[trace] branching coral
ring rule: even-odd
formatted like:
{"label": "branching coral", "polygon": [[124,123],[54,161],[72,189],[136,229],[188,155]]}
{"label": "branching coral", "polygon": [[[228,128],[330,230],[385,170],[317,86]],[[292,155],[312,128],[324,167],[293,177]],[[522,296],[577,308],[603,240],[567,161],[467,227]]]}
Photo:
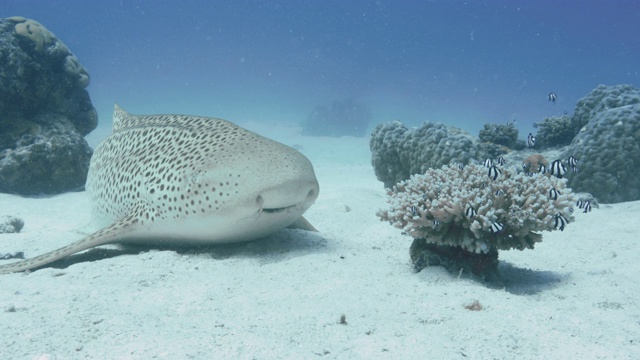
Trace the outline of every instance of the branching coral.
{"label": "branching coral", "polygon": [[[497,264],[497,250],[532,249],[535,243],[543,240],[540,231],[563,230],[565,225],[573,220],[572,211],[577,198],[566,185],[566,180],[539,173],[527,175],[505,167],[487,167],[472,164],[464,167],[454,165],[444,166],[440,169],[429,169],[423,174],[415,175],[387,190],[390,209],[378,211],[377,215],[413,238],[427,244],[442,246],[458,247],[471,256],[475,254],[493,254]],[[414,265],[418,266],[412,253]]]}

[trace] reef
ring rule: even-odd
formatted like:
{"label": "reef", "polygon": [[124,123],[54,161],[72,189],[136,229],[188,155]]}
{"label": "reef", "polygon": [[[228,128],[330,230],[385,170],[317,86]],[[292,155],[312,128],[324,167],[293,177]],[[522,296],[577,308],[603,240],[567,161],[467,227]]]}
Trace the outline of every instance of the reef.
{"label": "reef", "polygon": [[55,194],[67,191],[81,189],[84,184],[92,151],[83,137],[97,127],[97,114],[85,89],[89,83],[89,74],[63,42],[37,21],[15,16],[0,20],[0,113],[0,192],[28,195]]}
{"label": "reef", "polygon": [[515,149],[518,145],[518,131],[513,122],[504,125],[494,124],[484,124],[483,128],[479,132],[479,140],[482,142],[489,142],[495,144],[504,146],[511,149]]}
{"label": "reef", "polygon": [[473,164],[462,167],[452,164],[436,169],[428,169],[422,174],[414,175],[387,190],[389,209],[379,211],[377,215],[381,220],[386,221],[414,239],[410,252],[414,267],[418,271],[426,266],[443,265],[451,271],[467,270],[484,278],[497,277],[498,250],[533,249],[535,244],[542,241],[542,231],[563,230],[566,225],[574,220],[572,213],[577,198],[566,185],[567,181],[547,174],[536,173],[529,175],[504,167],[489,168]]}
{"label": "reef", "polygon": [[400,122],[396,121],[378,125],[372,132],[369,145],[372,155],[372,162],[377,178],[384,183],[385,187],[391,187],[399,181],[407,179],[412,175],[423,173],[430,168],[437,168],[453,162],[465,164],[487,157],[487,150],[477,142],[478,140],[465,131],[454,127],[428,122],[424,123],[421,127],[409,129]]}
{"label": "reef", "polygon": [[631,85],[622,84],[622,85],[609,86],[601,84],[584,97],[578,100],[575,109],[573,117],[574,126],[577,134],[582,127],[586,125],[600,113],[612,109],[640,103],[640,89],[636,88]]}
{"label": "reef", "polygon": [[567,174],[570,186],[577,191],[590,193],[601,202],[610,203],[639,200],[640,196],[640,103],[599,111],[581,130],[569,146],[563,149],[563,157],[574,156],[579,160],[579,171]]}
{"label": "reef", "polygon": [[352,99],[335,100],[331,107],[320,105],[314,108],[302,125],[302,134],[314,136],[354,136],[361,137],[365,135],[369,124],[372,118],[371,110],[367,106]]}
{"label": "reef", "polygon": [[558,117],[549,117],[545,118],[540,122],[536,124],[537,130],[536,139],[537,137],[536,146],[539,149],[543,149],[553,147],[557,147],[569,145],[576,134],[579,130],[576,126],[576,122],[574,122],[573,117],[566,115]]}

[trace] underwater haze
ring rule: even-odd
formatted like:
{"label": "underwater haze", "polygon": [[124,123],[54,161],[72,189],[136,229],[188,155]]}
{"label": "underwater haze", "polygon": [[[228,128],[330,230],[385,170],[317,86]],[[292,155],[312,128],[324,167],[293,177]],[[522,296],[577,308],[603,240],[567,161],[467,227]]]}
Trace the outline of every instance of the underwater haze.
{"label": "underwater haze", "polygon": [[[42,23],[69,47],[92,76],[88,91],[99,114],[100,130],[109,132],[114,102],[134,113],[186,113],[219,117],[241,123],[249,121],[299,124],[305,120],[316,106],[331,104],[334,100],[353,99],[371,108],[372,126],[395,119],[414,126],[429,120],[463,128],[476,135],[484,123],[505,123],[516,119],[521,137],[531,130],[531,124],[544,118],[573,112],[575,102],[599,84],[640,84],[640,41],[638,30],[640,8],[636,1],[292,1],[221,1],[115,0],[93,1],[67,0],[3,0],[3,17],[19,15]],[[548,93],[557,93],[557,102],[548,102]]]}

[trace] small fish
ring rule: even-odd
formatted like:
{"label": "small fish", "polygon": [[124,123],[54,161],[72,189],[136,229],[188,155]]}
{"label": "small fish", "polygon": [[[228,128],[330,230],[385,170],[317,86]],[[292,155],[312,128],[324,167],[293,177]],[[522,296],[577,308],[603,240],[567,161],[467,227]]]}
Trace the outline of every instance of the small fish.
{"label": "small fish", "polygon": [[590,201],[586,201],[584,204],[584,208],[583,213],[585,213],[590,212],[592,207],[591,206]]}
{"label": "small fish", "polygon": [[533,133],[529,133],[528,137],[527,138],[527,145],[529,148],[533,148],[535,144],[535,137],[531,134]]}
{"label": "small fish", "polygon": [[488,186],[487,183],[483,182],[481,185],[481,189],[482,187],[483,189]]}
{"label": "small fish", "polygon": [[405,236],[403,235],[408,235],[407,232],[403,231],[402,230],[401,235]]}
{"label": "small fish", "polygon": [[555,221],[554,228],[563,231],[566,224],[568,223],[566,219],[561,213],[557,213],[555,216]]}
{"label": "small fish", "polygon": [[428,196],[427,197],[427,193],[424,193],[422,196],[423,200],[427,200]]}
{"label": "small fish", "polygon": [[566,170],[564,165],[562,164],[560,160],[554,160],[551,166],[550,173],[558,178],[562,178],[563,175],[566,174]]}
{"label": "small fish", "polygon": [[504,194],[504,193],[501,189],[497,189],[499,190],[496,190],[495,194],[496,196],[500,196]]}
{"label": "small fish", "polygon": [[578,161],[572,154],[568,159],[568,164],[571,168],[573,172],[578,172],[578,170],[577,165]]}
{"label": "small fish", "polygon": [[417,216],[418,215],[418,211],[416,207],[417,206],[411,206],[411,212],[413,216]]}
{"label": "small fish", "polygon": [[535,121],[533,124],[534,129],[535,128],[539,127],[538,126],[538,125]]}
{"label": "small fish", "polygon": [[494,165],[492,160],[490,159],[486,159],[483,163],[484,167],[490,168],[491,167]]}
{"label": "small fish", "polygon": [[554,92],[550,92],[548,95],[548,101],[550,101],[554,103],[555,103],[556,99],[557,101],[557,96]]}
{"label": "small fish", "polygon": [[502,171],[495,166],[491,166],[488,171],[488,176],[491,180],[495,181],[500,173]]}
{"label": "small fish", "polygon": [[493,224],[492,222],[490,229],[492,233],[498,233],[502,231],[504,227],[503,223],[495,222]]}
{"label": "small fish", "polygon": [[506,163],[506,159],[505,161],[504,157],[500,157],[497,159],[497,163],[501,166],[504,166]]}
{"label": "small fish", "polygon": [[531,177],[535,174],[532,172],[528,172],[526,175],[530,177]]}
{"label": "small fish", "polygon": [[580,199],[576,202],[576,206],[581,209],[584,207],[585,202],[581,199]]}
{"label": "small fish", "polygon": [[546,173],[546,166],[542,164],[541,164],[538,170],[539,173],[544,174]]}
{"label": "small fish", "polygon": [[522,169],[525,170],[528,168],[528,165],[525,163],[522,164]]}
{"label": "small fish", "polygon": [[578,167],[573,167],[571,168],[572,172],[576,173],[580,171]]}
{"label": "small fish", "polygon": [[441,222],[438,220],[434,220],[433,222],[436,227],[440,225]]}
{"label": "small fish", "polygon": [[560,195],[562,194],[554,188],[551,188],[549,191],[549,195],[550,199],[555,200],[557,200],[559,194]]}
{"label": "small fish", "polygon": [[466,209],[465,212],[465,216],[468,218],[473,218],[477,213],[477,212],[473,207],[469,205]]}
{"label": "small fish", "polygon": [[464,164],[460,163],[458,165],[458,169],[462,171],[463,169],[464,171]]}

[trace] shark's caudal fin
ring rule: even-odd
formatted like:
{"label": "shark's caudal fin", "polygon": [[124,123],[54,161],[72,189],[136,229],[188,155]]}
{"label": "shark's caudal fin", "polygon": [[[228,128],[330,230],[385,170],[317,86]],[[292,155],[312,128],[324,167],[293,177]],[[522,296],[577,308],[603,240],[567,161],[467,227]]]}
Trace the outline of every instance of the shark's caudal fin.
{"label": "shark's caudal fin", "polygon": [[116,242],[124,237],[134,229],[137,221],[133,216],[128,216],[121,220],[86,237],[78,241],[53,251],[28,259],[0,266],[0,275],[28,270],[42,266],[63,258],[75,253],[97,246]]}

